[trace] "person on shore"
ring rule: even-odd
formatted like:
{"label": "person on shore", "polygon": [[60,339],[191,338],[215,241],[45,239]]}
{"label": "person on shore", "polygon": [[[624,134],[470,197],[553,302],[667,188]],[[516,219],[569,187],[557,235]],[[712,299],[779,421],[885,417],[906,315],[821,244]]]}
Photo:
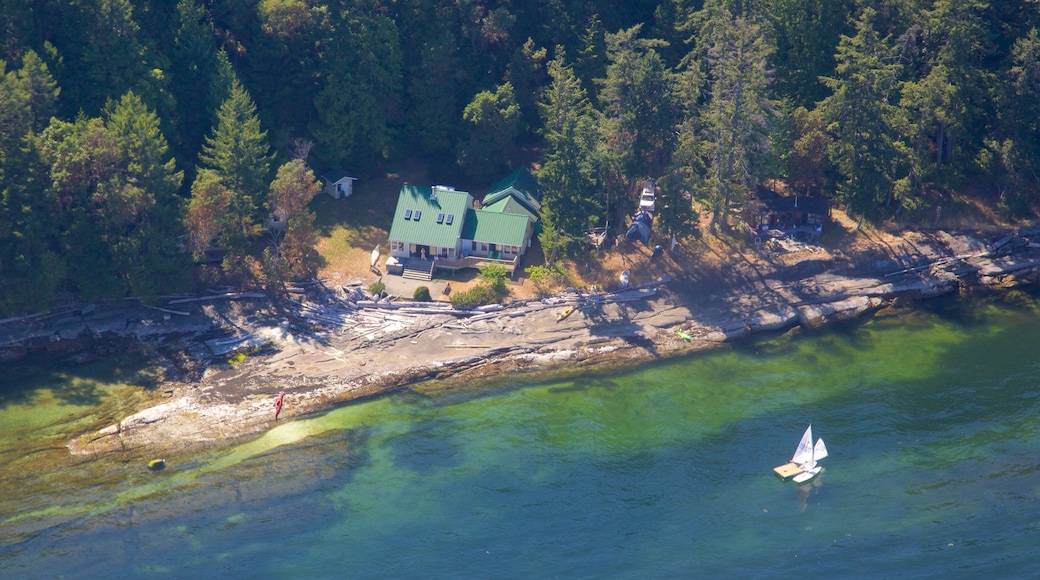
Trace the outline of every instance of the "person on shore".
{"label": "person on shore", "polygon": [[275,410],[275,414],[274,418],[277,420],[283,405],[284,391],[280,391],[279,395],[274,404]]}

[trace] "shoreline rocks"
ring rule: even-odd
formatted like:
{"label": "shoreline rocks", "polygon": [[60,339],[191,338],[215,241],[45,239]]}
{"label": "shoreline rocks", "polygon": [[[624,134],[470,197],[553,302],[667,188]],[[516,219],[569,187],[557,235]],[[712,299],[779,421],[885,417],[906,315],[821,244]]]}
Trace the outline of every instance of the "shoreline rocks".
{"label": "shoreline rocks", "polygon": [[[521,301],[467,315],[435,308],[410,309],[406,304],[377,311],[353,301],[349,316],[366,319],[355,333],[338,324],[354,319],[336,309],[337,297],[328,295],[322,304],[309,303],[296,317],[285,319],[285,306],[275,309],[254,297],[225,301],[223,310],[210,302],[188,315],[142,325],[149,331],[136,340],[158,340],[176,334],[185,347],[196,346],[225,320],[233,317],[239,330],[266,337],[267,347],[233,368],[209,368],[173,387],[175,397],[92,432],[71,439],[67,446],[72,455],[91,455],[121,451],[187,451],[263,432],[275,423],[272,404],[279,389],[287,393],[279,421],[329,409],[334,405],[400,390],[429,379],[462,382],[514,372],[577,372],[595,365],[628,364],[704,350],[758,333],[785,331],[799,326],[809,330],[869,315],[897,301],[924,299],[974,287],[1002,289],[1040,281],[1040,244],[1014,238],[989,248],[972,237],[944,239],[943,251],[921,256],[918,264],[887,272],[864,275],[823,272],[800,278],[764,277],[752,288],[743,288],[701,303],[667,289],[673,284],[663,279],[643,286],[662,292],[570,292],[536,301]],[[104,314],[116,321],[106,327],[95,320],[84,323],[104,335],[120,325],[116,316]],[[559,319],[560,310],[576,305],[572,315]],[[308,325],[306,311],[322,313]],[[124,322],[122,336],[133,330]]]}

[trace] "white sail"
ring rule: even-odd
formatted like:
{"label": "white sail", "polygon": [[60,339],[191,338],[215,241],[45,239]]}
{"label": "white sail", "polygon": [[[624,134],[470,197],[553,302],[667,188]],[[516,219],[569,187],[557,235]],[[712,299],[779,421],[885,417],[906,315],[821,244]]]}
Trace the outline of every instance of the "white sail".
{"label": "white sail", "polygon": [[813,452],[813,456],[814,461],[818,461],[828,456],[828,452],[826,447],[822,438],[819,438],[816,443]]}
{"label": "white sail", "polygon": [[811,423],[804,433],[794,454],[791,461],[796,464],[801,465],[807,465],[811,466],[815,463],[814,456],[814,452],[812,438]]}

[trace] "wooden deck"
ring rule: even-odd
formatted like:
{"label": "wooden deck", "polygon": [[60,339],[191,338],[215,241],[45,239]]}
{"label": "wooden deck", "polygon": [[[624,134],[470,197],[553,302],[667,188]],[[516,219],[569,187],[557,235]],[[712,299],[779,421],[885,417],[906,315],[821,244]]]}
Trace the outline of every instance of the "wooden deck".
{"label": "wooden deck", "polygon": [[774,471],[781,479],[786,480],[791,478],[803,472],[803,469],[798,465],[792,462],[789,462],[785,464],[774,468]]}
{"label": "wooden deck", "polygon": [[472,268],[476,269],[485,264],[498,264],[505,267],[509,275],[512,275],[517,267],[519,261],[519,257],[515,257],[510,259],[499,259],[476,256],[467,256],[457,259],[439,258],[436,260],[435,267],[455,271],[462,269]]}

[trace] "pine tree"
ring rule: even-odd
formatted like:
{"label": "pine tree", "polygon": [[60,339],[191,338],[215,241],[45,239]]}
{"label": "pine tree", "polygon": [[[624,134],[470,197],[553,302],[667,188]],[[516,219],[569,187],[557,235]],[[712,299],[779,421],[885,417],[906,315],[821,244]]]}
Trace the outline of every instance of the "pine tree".
{"label": "pine tree", "polygon": [[31,62],[19,71],[6,71],[6,64],[0,59],[0,317],[47,309],[66,276],[65,263],[62,257],[53,251],[52,236],[57,230],[54,211],[46,195],[41,194],[43,166],[32,135],[34,119],[32,85],[24,79],[35,68]]}

